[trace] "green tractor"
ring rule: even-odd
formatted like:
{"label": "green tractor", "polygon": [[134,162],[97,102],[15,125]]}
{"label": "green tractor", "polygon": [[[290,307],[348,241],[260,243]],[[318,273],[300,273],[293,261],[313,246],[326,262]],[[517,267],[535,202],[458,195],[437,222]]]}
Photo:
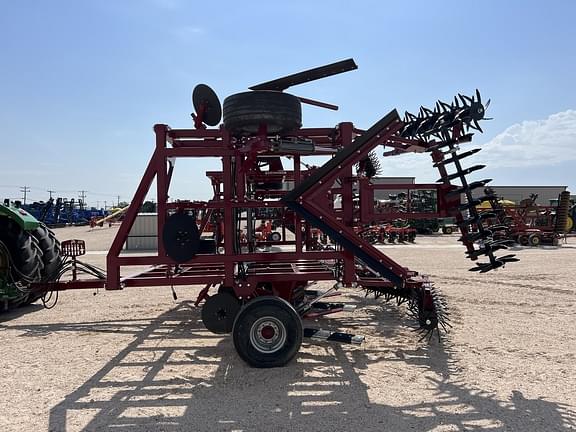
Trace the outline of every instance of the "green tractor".
{"label": "green tractor", "polygon": [[0,204],[0,312],[4,312],[13,308],[29,304],[38,300],[43,296],[44,292],[40,287],[42,283],[54,281],[58,279],[61,266],[61,255],[60,244],[53,232],[23,209],[5,200],[4,204]]}

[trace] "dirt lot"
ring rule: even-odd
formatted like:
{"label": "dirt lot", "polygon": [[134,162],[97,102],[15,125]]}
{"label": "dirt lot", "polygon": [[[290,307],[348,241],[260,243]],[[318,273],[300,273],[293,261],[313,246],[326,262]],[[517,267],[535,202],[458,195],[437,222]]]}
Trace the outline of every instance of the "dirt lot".
{"label": "dirt lot", "polygon": [[[345,346],[328,343],[305,343],[296,361],[281,369],[259,370],[248,368],[236,355],[230,337],[218,337],[203,329],[199,311],[192,304],[199,287],[178,288],[179,300],[173,301],[169,288],[133,288],[120,292],[63,292],[56,308],[48,311],[36,305],[0,317],[1,352],[0,385],[0,423],[2,431],[285,431],[453,431],[476,430],[503,431],[552,431],[576,429],[576,333],[574,322],[576,299],[576,239],[560,248],[518,249],[521,262],[508,265],[505,269],[483,275],[467,272],[470,265],[454,236],[418,237],[416,245],[384,247],[399,262],[432,277],[446,295],[453,313],[451,333],[442,344],[420,342],[404,309],[363,297],[363,293],[349,289],[343,300],[364,305],[353,313],[337,314],[318,323],[324,328],[341,328],[367,336],[362,346]],[[85,238],[91,254],[85,260],[103,266],[106,252],[116,228],[90,231],[86,228],[57,229],[58,238]]]}

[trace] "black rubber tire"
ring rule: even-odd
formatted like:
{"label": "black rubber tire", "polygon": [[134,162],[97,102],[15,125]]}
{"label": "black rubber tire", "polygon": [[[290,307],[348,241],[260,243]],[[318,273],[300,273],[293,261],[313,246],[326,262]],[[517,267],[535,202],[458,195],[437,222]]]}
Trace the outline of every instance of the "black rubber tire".
{"label": "black rubber tire", "polygon": [[234,288],[221,285],[218,288],[218,293],[227,293],[233,296],[235,296]]}
{"label": "black rubber tire", "polygon": [[301,104],[298,98],[290,94],[273,91],[252,91],[232,95],[226,98],[223,105],[223,120],[225,128],[235,135],[249,135],[258,133],[261,125],[266,125],[268,134],[276,134],[301,128],[302,122]]}
{"label": "black rubber tire", "polygon": [[[245,305],[237,316],[233,328],[233,340],[235,348],[241,358],[252,367],[261,368],[281,367],[293,359],[299,351],[303,337],[303,331],[301,319],[295,310],[287,301],[275,296],[266,296],[256,298]],[[270,339],[273,344],[275,336],[282,335],[276,346],[271,346],[270,352],[263,352],[253,341],[253,336],[258,334],[257,329],[270,322],[277,326],[280,331],[274,333]]]}
{"label": "black rubber tire", "polygon": [[[57,280],[61,264],[61,248],[60,243],[57,239],[53,231],[48,228],[44,223],[41,223],[39,227],[31,233],[37,241],[42,253],[43,268],[41,274],[42,282],[51,282]],[[34,291],[36,292],[31,292],[24,304],[29,304],[34,302],[41,298],[46,293],[43,291]]]}
{"label": "black rubber tire", "polygon": [[60,267],[61,259],[61,248],[60,243],[57,239],[53,231],[48,228],[43,222],[39,227],[31,233],[37,240],[42,252],[42,259],[43,263],[42,278],[43,281],[53,281],[57,279],[57,273]]}
{"label": "black rubber tire", "polygon": [[271,232],[268,237],[268,240],[271,241],[276,242],[280,242],[282,238],[281,234],[278,232]]}
{"label": "black rubber tire", "polygon": [[443,227],[442,230],[444,234],[448,234],[449,235],[453,233],[453,228],[451,227]]}
{"label": "black rubber tire", "polygon": [[[42,252],[36,239],[29,232],[22,230],[18,224],[10,219],[6,218],[0,218],[0,239],[8,249],[13,268],[11,275],[13,282],[20,282],[25,285],[31,282],[37,282],[41,281],[43,268],[42,256]],[[30,303],[39,297],[34,298],[27,294],[23,293],[19,297],[9,300],[6,308],[11,309],[21,305]]]}
{"label": "black rubber tire", "polygon": [[208,297],[201,310],[201,317],[206,329],[215,334],[225,334],[231,332],[237,315],[241,308],[240,301],[231,294],[226,292],[222,292]]}
{"label": "black rubber tire", "polygon": [[23,231],[17,223],[7,218],[0,218],[0,239],[8,248],[11,255],[12,263],[17,271],[13,272],[13,279],[16,281],[40,281],[43,268],[42,256],[42,252],[37,241],[29,232]]}
{"label": "black rubber tire", "polygon": [[528,241],[529,245],[533,247],[537,247],[540,246],[541,242],[541,239],[539,235],[537,234],[533,234],[529,236]]}

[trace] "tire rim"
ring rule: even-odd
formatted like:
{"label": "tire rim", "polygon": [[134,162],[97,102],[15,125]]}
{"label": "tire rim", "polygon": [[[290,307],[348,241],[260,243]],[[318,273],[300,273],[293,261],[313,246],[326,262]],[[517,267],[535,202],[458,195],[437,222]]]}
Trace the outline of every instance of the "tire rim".
{"label": "tire rim", "polygon": [[259,352],[265,354],[271,354],[281,349],[285,345],[287,334],[286,329],[283,323],[279,319],[270,316],[260,318],[256,321],[253,324],[250,331],[250,340],[253,347]]}

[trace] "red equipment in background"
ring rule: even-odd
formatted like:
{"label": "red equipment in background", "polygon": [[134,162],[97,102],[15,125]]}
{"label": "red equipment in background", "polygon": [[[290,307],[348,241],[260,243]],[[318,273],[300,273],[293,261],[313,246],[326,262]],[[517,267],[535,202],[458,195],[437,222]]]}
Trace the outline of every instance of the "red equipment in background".
{"label": "red equipment in background", "polygon": [[[494,197],[494,204],[488,209],[481,209],[483,211],[494,214],[495,218],[487,218],[487,225],[496,224],[493,236],[497,238],[510,240],[524,246],[537,246],[544,244],[558,246],[560,237],[568,232],[569,202],[570,192],[565,191],[560,194],[557,206],[543,206],[536,204],[537,194],[533,194],[527,199],[523,200],[517,205],[500,205]],[[489,195],[494,193],[489,187],[485,192]]]}
{"label": "red equipment in background", "polygon": [[[424,336],[448,325],[446,305],[428,279],[401,265],[357,234],[358,227],[396,217],[375,210],[374,191],[388,187],[370,183],[376,170],[373,150],[380,145],[390,148],[384,156],[413,152],[429,152],[441,176],[438,184],[402,186],[430,190],[438,200],[433,213],[409,209],[396,216],[405,219],[455,216],[462,232],[462,240],[472,261],[483,255],[489,260],[471,269],[484,272],[516,260],[512,254],[496,258],[495,251],[506,247],[505,243],[493,240],[475,206],[488,198],[472,198],[472,190],[486,185],[490,180],[468,182],[466,175],[483,167],[462,168],[460,161],[478,150],[460,153],[458,145],[471,141],[470,128],[481,130],[478,122],[484,118],[484,108],[477,90],[473,97],[460,95],[450,104],[439,101],[433,111],[422,107],[418,115],[407,113],[402,120],[394,109],[364,132],[347,121],[330,128],[301,128],[300,102],[333,109],[338,107],[283,93],[287,87],[358,68],[350,59],[251,87],[253,91],[229,96],[224,102],[224,124],[218,128],[205,127],[219,125],[222,109],[214,92],[202,84],[193,93],[195,129],[174,129],[162,124],[154,125],[156,147],[107,257],[106,280],[77,280],[52,284],[50,290],[101,287],[112,290],[135,286],[205,285],[196,302],[202,305],[202,318],[207,328],[216,333],[232,333],[239,356],[255,367],[282,366],[296,355],[303,336],[347,342],[361,342],[360,336],[302,328],[301,319],[344,310],[346,305],[321,301],[342,287],[359,287],[398,304],[406,302]],[[207,201],[169,201],[169,189],[177,158],[216,158],[221,161],[222,170],[205,173],[212,181],[213,198]],[[155,180],[158,209],[158,252],[135,257],[121,252],[139,209]],[[121,277],[125,268],[144,265],[152,266],[149,270],[130,277]],[[329,158],[320,168],[303,164],[307,156],[324,156]],[[316,281],[334,281],[334,287],[323,293],[309,288]],[[484,240],[481,248],[475,247],[475,240]],[[459,185],[451,185],[453,179],[461,180]],[[448,174],[447,167],[452,166],[455,172]],[[461,194],[468,202],[461,205]]]}

